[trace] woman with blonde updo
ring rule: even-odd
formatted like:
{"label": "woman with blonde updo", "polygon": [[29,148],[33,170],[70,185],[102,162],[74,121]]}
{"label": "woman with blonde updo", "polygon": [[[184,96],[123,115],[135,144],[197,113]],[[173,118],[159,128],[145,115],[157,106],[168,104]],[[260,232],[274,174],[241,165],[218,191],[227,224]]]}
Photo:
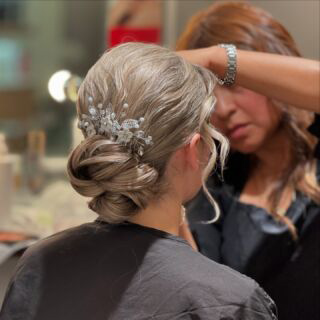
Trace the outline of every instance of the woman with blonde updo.
{"label": "woman with blonde updo", "polygon": [[[276,319],[274,303],[254,281],[228,268],[211,261],[197,252],[184,240],[177,235],[184,218],[182,206],[196,194],[202,185],[211,204],[215,205],[204,184],[208,174],[216,164],[218,157],[222,168],[229,144],[210,124],[215,102],[213,94],[216,78],[204,68],[190,64],[174,53],[158,46],[129,42],[106,52],[90,70],[81,86],[77,106],[80,126],[85,137],[84,141],[72,151],[68,164],[68,173],[73,188],[82,195],[91,198],[89,206],[100,217],[94,222],[61,232],[37,243],[24,254],[9,287],[0,316],[1,320],[83,320],[204,319],[210,320],[227,319]],[[218,142],[220,147],[216,148],[214,140]]]}
{"label": "woman with blonde updo", "polygon": [[224,174],[224,182],[213,175],[208,182],[211,192],[221,208],[221,216],[216,224],[203,224],[198,221],[211,219],[210,205],[202,193],[190,206],[190,224],[200,252],[213,260],[224,264],[255,279],[276,302],[281,320],[320,319],[320,232],[320,144],[316,136],[320,136],[320,65],[318,61],[302,58],[294,40],[284,26],[269,13],[244,1],[218,1],[192,17],[178,42],[179,54],[193,63],[207,67],[222,79],[229,68],[227,50],[218,44],[235,45],[237,57],[235,83],[230,86],[218,86],[215,91],[217,99],[216,108],[211,120],[213,125],[229,139],[231,150]]}

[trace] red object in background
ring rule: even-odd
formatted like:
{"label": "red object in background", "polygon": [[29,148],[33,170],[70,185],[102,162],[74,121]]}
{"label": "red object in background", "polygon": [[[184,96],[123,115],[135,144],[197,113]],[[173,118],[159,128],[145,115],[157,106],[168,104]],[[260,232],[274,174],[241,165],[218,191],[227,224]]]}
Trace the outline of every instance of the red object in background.
{"label": "red object in background", "polygon": [[117,45],[121,43],[137,41],[135,42],[143,42],[160,44],[161,38],[161,32],[160,28],[134,28],[118,27],[114,27],[109,30],[108,39],[109,46],[107,47],[112,47]]}
{"label": "red object in background", "polygon": [[0,243],[12,243],[25,240],[32,239],[33,237],[29,235],[24,234],[17,232],[4,231],[0,231]]}

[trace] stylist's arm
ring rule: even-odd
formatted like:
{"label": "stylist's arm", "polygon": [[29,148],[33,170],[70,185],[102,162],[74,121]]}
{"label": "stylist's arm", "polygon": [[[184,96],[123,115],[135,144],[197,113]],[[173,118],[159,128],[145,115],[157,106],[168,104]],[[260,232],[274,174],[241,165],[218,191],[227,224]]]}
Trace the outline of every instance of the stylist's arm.
{"label": "stylist's arm", "polygon": [[[237,50],[237,69],[235,83],[238,85],[291,105],[314,112],[320,113],[320,62],[304,58],[241,50]],[[226,49],[216,46],[206,48],[180,51],[176,52],[189,61],[195,64],[201,65],[210,69],[222,79],[225,75],[227,63]]]}

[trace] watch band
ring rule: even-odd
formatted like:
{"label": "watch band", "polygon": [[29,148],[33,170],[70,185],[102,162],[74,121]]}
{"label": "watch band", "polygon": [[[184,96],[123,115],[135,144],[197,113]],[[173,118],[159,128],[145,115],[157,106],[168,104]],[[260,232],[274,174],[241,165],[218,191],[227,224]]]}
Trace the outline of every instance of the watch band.
{"label": "watch band", "polygon": [[234,84],[236,76],[237,64],[237,55],[236,46],[232,44],[219,44],[218,46],[225,49],[228,57],[227,68],[225,75],[223,79],[219,79],[219,83],[222,85],[228,86],[232,86]]}

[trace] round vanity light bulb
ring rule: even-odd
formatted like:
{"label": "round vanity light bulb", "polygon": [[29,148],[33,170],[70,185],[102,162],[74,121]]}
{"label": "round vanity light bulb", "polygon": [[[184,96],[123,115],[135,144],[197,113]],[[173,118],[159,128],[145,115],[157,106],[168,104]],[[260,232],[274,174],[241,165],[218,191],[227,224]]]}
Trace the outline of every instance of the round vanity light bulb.
{"label": "round vanity light bulb", "polygon": [[62,102],[66,100],[67,96],[66,95],[65,88],[66,84],[70,78],[71,76],[71,72],[67,70],[62,70],[55,72],[50,78],[48,84],[48,90],[52,98],[58,102]]}

